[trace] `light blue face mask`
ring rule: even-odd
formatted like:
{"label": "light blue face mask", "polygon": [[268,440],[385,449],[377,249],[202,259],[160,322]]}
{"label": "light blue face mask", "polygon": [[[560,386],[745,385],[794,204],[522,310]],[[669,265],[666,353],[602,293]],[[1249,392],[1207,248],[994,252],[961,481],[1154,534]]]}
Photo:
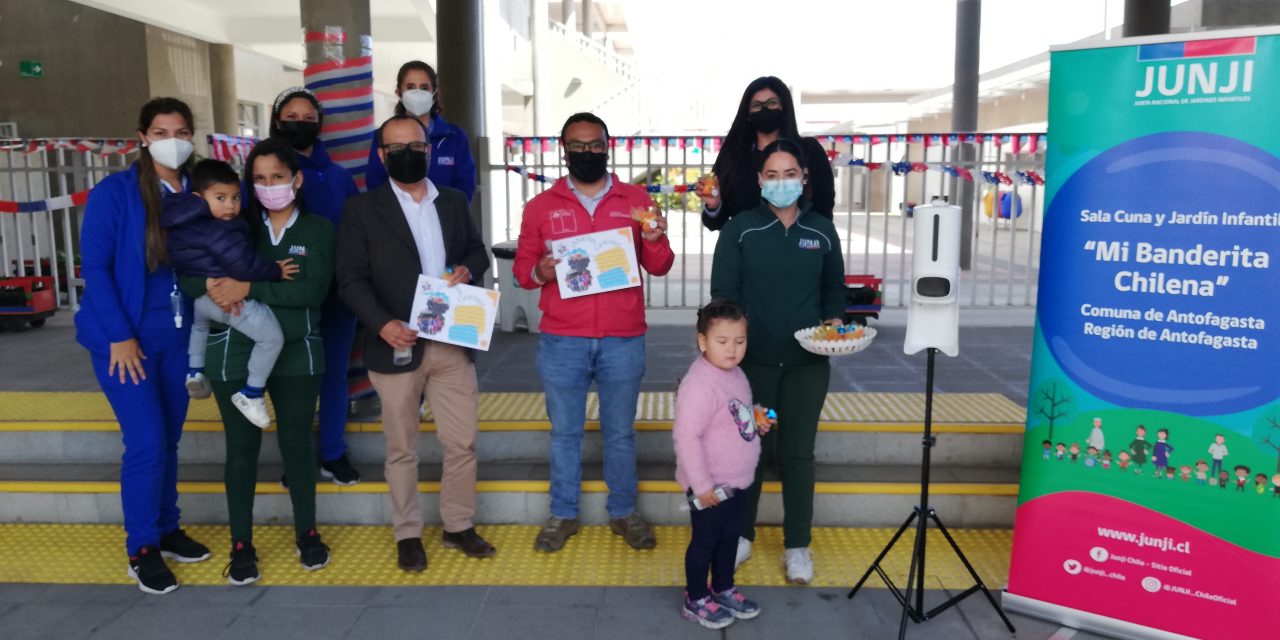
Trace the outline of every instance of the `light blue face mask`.
{"label": "light blue face mask", "polygon": [[795,203],[803,193],[803,181],[799,178],[765,180],[761,188],[761,196],[773,206],[781,208],[788,207]]}

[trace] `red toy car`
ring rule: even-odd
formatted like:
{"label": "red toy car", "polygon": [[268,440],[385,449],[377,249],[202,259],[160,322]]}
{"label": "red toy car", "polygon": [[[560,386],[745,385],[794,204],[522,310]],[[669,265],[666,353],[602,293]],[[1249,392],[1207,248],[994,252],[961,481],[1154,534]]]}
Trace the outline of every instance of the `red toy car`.
{"label": "red toy car", "polygon": [[52,276],[33,276],[31,277],[0,277],[0,330],[17,332],[26,330],[28,326],[37,328],[43,326],[48,318],[54,315],[57,305]]}

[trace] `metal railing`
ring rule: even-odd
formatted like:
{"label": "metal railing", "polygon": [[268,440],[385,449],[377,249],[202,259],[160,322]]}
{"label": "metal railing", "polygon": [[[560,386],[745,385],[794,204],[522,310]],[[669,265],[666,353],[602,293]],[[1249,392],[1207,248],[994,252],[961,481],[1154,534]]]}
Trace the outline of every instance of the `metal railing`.
{"label": "metal railing", "polygon": [[549,30],[560,35],[576,46],[586,54],[612,70],[619,76],[627,80],[633,80],[637,78],[637,73],[635,67],[632,63],[604,45],[579,32],[570,29],[562,23],[550,20]]}
{"label": "metal railing", "polygon": [[0,139],[0,202],[7,206],[0,206],[0,274],[7,276],[52,276],[59,306],[76,308],[83,283],[79,271],[79,236],[84,205],[72,204],[70,196],[82,203],[85,193],[107,175],[127,168],[136,155],[132,144],[123,140],[84,139],[44,139],[28,140]]}
{"label": "metal railing", "polygon": [[[883,279],[882,300],[885,306],[903,306],[908,298],[912,240],[911,207],[941,195],[957,203],[966,174],[973,176],[970,267],[961,274],[961,301],[969,306],[1026,307],[1035,305],[1042,215],[1043,133],[1025,134],[964,134],[955,140],[970,140],[975,160],[961,161],[960,144],[948,144],[953,134],[902,134],[875,136],[819,136],[834,164],[836,191],[834,221],[844,249],[846,274],[873,274]],[[612,139],[609,166],[621,179],[648,187],[669,217],[669,236],[678,260],[664,278],[649,278],[646,284],[650,308],[691,308],[708,302],[711,261],[718,233],[706,230],[700,220],[701,202],[692,194],[671,193],[711,169],[719,150],[719,138],[650,136]],[[507,178],[494,180],[491,238],[494,242],[517,239],[523,204],[564,174],[561,152],[555,138],[507,138],[504,165],[489,167],[490,171],[505,171]],[[1009,193],[1011,217],[1001,218],[1001,193]]]}
{"label": "metal railing", "polygon": [[[1014,178],[1009,185],[989,185],[982,178],[984,172],[994,176],[1043,175],[1043,137],[1022,135],[1020,145],[1008,144],[1009,135],[983,137],[972,144],[977,160],[959,161],[959,145],[946,144],[947,134],[911,134],[888,136],[820,136],[833,160],[836,187],[835,224],[841,238],[847,274],[873,274],[884,279],[882,299],[885,306],[903,306],[909,289],[911,242],[910,206],[943,195],[956,202],[963,181],[952,174],[967,172],[973,176],[971,266],[961,275],[961,300],[969,306],[1034,307],[1044,191],[1039,184]],[[0,140],[0,275],[51,275],[55,280],[60,305],[75,307],[82,285],[78,271],[79,237],[83,207],[67,203],[62,197],[86,191],[107,175],[126,168],[136,154],[107,140]],[[624,180],[648,186],[670,219],[669,236],[678,259],[668,276],[647,280],[647,303],[655,308],[693,308],[708,302],[712,254],[719,234],[701,226],[699,199],[680,190],[711,169],[719,150],[719,138],[652,136],[615,138],[611,151],[611,169]],[[489,165],[488,219],[483,222],[491,242],[517,239],[523,205],[564,173],[560,150],[554,138],[507,138],[504,164]],[[1024,214],[1007,219],[987,215],[984,198],[996,191],[1017,194]],[[60,206],[40,208],[28,204],[50,199]],[[24,203],[16,213],[4,211],[12,202]],[[549,182],[530,180],[527,174],[542,174]],[[993,210],[1001,210],[997,195]],[[521,168],[523,175],[506,168]]]}

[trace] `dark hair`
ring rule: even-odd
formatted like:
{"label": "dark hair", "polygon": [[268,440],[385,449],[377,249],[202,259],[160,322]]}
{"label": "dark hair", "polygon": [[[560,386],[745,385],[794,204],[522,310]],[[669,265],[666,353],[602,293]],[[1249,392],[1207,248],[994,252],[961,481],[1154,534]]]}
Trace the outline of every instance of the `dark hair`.
{"label": "dark hair", "polygon": [[286,93],[279,96],[274,104],[270,115],[268,133],[271,138],[279,135],[279,129],[280,113],[284,106],[296,98],[303,98],[310,102],[317,111],[317,122],[323,127],[324,113],[321,104],[316,96],[309,90],[299,87],[286,90]]}
{"label": "dark hair", "polygon": [[[270,137],[257,143],[247,156],[244,165],[244,177],[247,187],[242,195],[242,212],[251,226],[258,232],[257,227],[261,225],[262,206],[253,187],[253,168],[257,159],[266,156],[273,156],[288,168],[296,176],[301,170],[297,154],[290,144],[282,138]],[[300,191],[294,199],[300,209],[303,202],[302,194]]]}
{"label": "dark hair", "polygon": [[381,124],[377,130],[375,139],[379,145],[383,144],[383,134],[384,130],[390,123],[400,121],[411,121],[421,128],[423,132],[425,141],[430,142],[429,131],[426,125],[416,118],[406,114],[398,113],[389,118]]}
{"label": "dark hair", "polygon": [[600,117],[588,112],[580,112],[572,115],[567,119],[562,127],[560,139],[563,144],[569,127],[574,124],[582,122],[586,122],[600,126],[603,131],[605,138],[605,142],[609,140],[609,132],[606,124]]}
{"label": "dark hair", "polygon": [[[162,205],[159,178],[154,166],[154,162],[147,147],[142,147],[135,163],[137,170],[139,188],[146,213],[146,222],[145,253],[148,272],[154,272],[160,264],[167,263],[168,259],[164,238],[164,231],[160,224]],[[144,137],[157,115],[177,113],[185,120],[187,128],[194,132],[194,118],[188,105],[179,99],[170,97],[153,98],[143,105],[139,113],[138,130]],[[184,169],[191,164],[189,159]]]}
{"label": "dark hair", "polygon": [[196,163],[192,169],[189,180],[190,187],[192,192],[199,193],[216,184],[231,185],[240,185],[240,178],[233,168],[227,163],[216,159],[205,159]]}
{"label": "dark hair", "polygon": [[[441,93],[437,73],[431,65],[419,60],[412,60],[403,64],[398,71],[396,81],[396,92],[399,96],[401,86],[408,73],[415,70],[422,71],[426,73],[433,87],[435,95],[429,115],[433,117],[442,112]],[[402,102],[398,101],[394,109],[395,115],[408,115]]]}
{"label": "dark hair", "polygon": [[1246,465],[1238,465],[1234,467],[1234,471],[1238,472],[1243,470],[1247,474],[1252,470]]}
{"label": "dark hair", "polygon": [[701,335],[705,335],[714,321],[720,320],[727,321],[747,321],[746,314],[743,308],[735,302],[724,299],[714,299],[698,311],[697,315],[696,332]]}
{"label": "dark hair", "polygon": [[1162,433],[1167,437],[1169,434],[1169,430],[1166,428],[1161,428],[1157,430],[1157,435],[1161,434]]}
{"label": "dark hair", "polygon": [[736,172],[749,170],[751,154],[756,142],[756,134],[749,122],[749,109],[752,96],[763,89],[770,89],[778,96],[783,114],[783,121],[778,133],[779,139],[800,140],[791,92],[779,78],[772,76],[765,76],[752,81],[744,91],[734,119],[725,137],[713,169],[722,185],[730,184]]}
{"label": "dark hair", "polygon": [[1042,445],[1052,445],[1052,442],[1049,440],[1043,440],[1042,443]]}
{"label": "dark hair", "polygon": [[796,160],[802,172],[806,171],[806,155],[801,146],[796,142],[789,139],[780,138],[769,144],[763,149],[756,167],[756,173],[762,172],[764,165],[771,155],[777,153],[786,153],[792,155]]}
{"label": "dark hair", "polygon": [[765,164],[771,156],[777,153],[784,153],[794,156],[803,177],[803,186],[802,195],[807,201],[812,199],[812,189],[808,180],[807,169],[807,156],[800,144],[790,139],[780,137],[765,147],[761,153],[755,170],[758,174],[763,172]]}

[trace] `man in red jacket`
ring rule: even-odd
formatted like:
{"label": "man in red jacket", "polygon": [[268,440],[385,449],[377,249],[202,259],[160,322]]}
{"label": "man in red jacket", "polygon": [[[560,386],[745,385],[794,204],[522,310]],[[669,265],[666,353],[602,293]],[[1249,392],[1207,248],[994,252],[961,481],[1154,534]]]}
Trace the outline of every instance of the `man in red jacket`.
{"label": "man in red jacket", "polygon": [[608,130],[604,122],[590,112],[572,115],[562,128],[561,141],[569,173],[525,205],[514,269],[518,284],[527,289],[541,288],[541,318],[537,365],[545,390],[546,407],[552,423],[550,451],[551,483],[551,517],[536,539],[535,550],[557,552],[578,529],[578,509],[581,481],[581,452],[588,390],[594,378],[599,396],[599,412],[604,445],[604,477],[610,491],[606,506],[612,530],[635,549],[649,549],[657,544],[652,528],[636,513],[637,485],[634,419],[645,360],[645,308],[643,285],[567,299],[561,298],[555,268],[558,261],[549,255],[549,242],[589,233],[629,227],[636,241],[635,252],[641,267],[652,275],[666,275],[675,259],[666,234],[666,220],[659,215],[654,225],[642,225],[631,217],[633,209],[650,210],[654,206],[648,192],[608,172]]}

